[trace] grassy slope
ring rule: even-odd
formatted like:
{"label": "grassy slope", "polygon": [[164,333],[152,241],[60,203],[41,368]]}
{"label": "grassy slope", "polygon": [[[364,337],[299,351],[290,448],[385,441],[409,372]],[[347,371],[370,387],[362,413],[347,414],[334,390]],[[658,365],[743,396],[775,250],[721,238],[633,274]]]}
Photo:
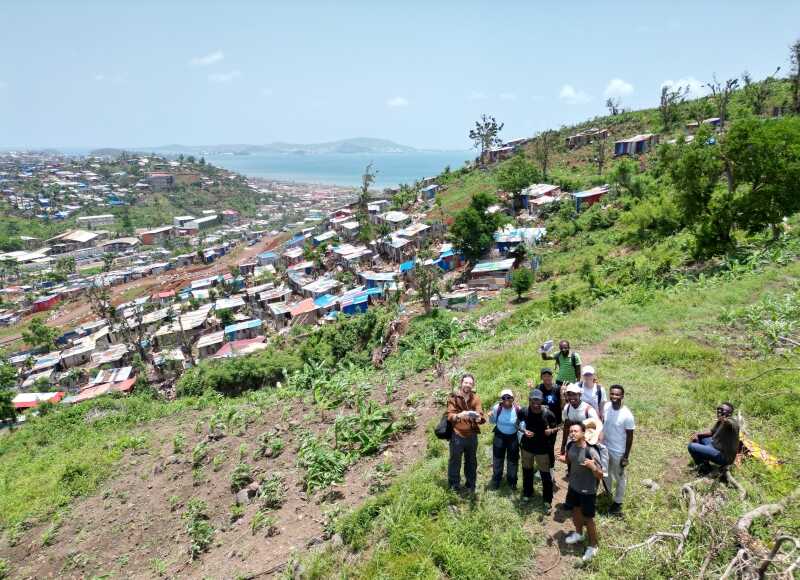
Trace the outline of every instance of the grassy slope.
{"label": "grassy slope", "polygon": [[[750,494],[744,505],[730,492],[725,512],[729,519],[746,507],[781,497],[793,488],[800,470],[792,459],[800,450],[797,440],[785,434],[797,431],[800,418],[790,402],[800,389],[794,386],[798,373],[773,375],[754,384],[746,380],[768,367],[796,365],[796,356],[786,360],[776,357],[744,359],[728,350],[744,338],[718,320],[723,310],[749,303],[788,284],[800,274],[800,263],[734,279],[723,278],[656,293],[652,301],[640,307],[618,297],[563,317],[544,316],[543,300],[536,300],[518,309],[505,323],[496,337],[469,358],[465,369],[476,374],[479,391],[485,401],[493,401],[501,388],[509,386],[523,393],[525,378],[537,376],[541,363],[535,348],[546,338],[570,337],[578,350],[603,346],[589,361],[596,364],[603,383],[620,382],[628,388],[627,403],[637,416],[638,428],[631,466],[625,521],[599,516],[602,552],[590,571],[598,577],[669,578],[697,572],[706,551],[696,532],[682,560],[675,562],[665,553],[642,552],[628,557],[621,569],[615,562],[620,552],[608,546],[626,546],[643,540],[650,534],[682,523],[685,514],[678,487],[693,477],[688,473],[685,447],[688,435],[713,421],[713,407],[721,400],[730,399],[745,412],[752,435],[790,463],[774,473],[755,461],[747,461],[736,473]],[[355,570],[330,551],[309,564],[309,577],[424,578],[448,577],[513,578],[524,576],[538,547],[545,543],[543,518],[536,508],[522,507],[508,492],[482,492],[473,504],[445,493],[446,447],[434,439],[429,442],[429,458],[389,491],[339,523],[340,532],[356,548],[367,546]],[[479,456],[480,484],[486,483],[490,468],[491,433],[484,429]],[[800,506],[795,505],[777,520],[776,528],[800,532]],[[649,492],[640,483],[646,477],[663,485],[657,493]],[[712,564],[711,573],[733,555],[725,551]],[[764,389],[784,394],[764,398]]]}

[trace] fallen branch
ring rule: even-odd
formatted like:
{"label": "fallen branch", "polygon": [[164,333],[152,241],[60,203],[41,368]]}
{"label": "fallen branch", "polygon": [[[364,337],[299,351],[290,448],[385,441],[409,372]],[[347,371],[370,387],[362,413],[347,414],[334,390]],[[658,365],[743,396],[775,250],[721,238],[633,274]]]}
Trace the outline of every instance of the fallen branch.
{"label": "fallen branch", "polygon": [[726,470],[723,475],[723,477],[727,483],[731,485],[739,491],[739,497],[742,501],[746,499],[747,493],[743,486],[733,477],[729,470]]}
{"label": "fallen branch", "polygon": [[[783,544],[791,542],[793,545],[792,555],[800,549],[800,541],[792,536],[780,535],[775,538],[774,546],[767,557],[758,568],[758,578],[764,578],[767,570],[774,560]],[[792,570],[797,566],[800,561],[800,556],[795,561],[784,573],[790,578]]]}

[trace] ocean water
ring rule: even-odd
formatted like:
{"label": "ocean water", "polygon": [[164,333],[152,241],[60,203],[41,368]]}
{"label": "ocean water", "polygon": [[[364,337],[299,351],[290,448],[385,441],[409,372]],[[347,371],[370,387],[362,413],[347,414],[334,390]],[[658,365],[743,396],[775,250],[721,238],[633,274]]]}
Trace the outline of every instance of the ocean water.
{"label": "ocean water", "polygon": [[371,161],[376,172],[375,187],[393,187],[403,183],[412,184],[415,180],[437,175],[448,165],[454,170],[462,166],[464,162],[474,158],[474,151],[419,151],[410,153],[352,154],[271,154],[261,153],[246,155],[207,155],[206,160],[213,164],[248,176],[300,182],[347,186],[359,186],[366,166]]}

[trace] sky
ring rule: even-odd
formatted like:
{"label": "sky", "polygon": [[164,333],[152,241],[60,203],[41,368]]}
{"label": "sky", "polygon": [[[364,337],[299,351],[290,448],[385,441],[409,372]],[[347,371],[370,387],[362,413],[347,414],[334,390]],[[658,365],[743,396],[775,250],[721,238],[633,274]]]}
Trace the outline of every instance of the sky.
{"label": "sky", "polygon": [[691,84],[697,92],[714,74],[723,79],[748,71],[758,79],[780,67],[788,72],[789,45],[800,35],[800,1],[672,1],[667,2],[535,1],[302,1],[154,1],[2,0],[0,7],[0,147],[30,148],[133,147],[274,142],[313,143],[353,137],[383,138],[420,148],[468,149],[468,131],[483,112],[506,124],[501,137],[512,139],[604,114],[607,96],[619,97],[626,108],[654,107],[664,82]]}

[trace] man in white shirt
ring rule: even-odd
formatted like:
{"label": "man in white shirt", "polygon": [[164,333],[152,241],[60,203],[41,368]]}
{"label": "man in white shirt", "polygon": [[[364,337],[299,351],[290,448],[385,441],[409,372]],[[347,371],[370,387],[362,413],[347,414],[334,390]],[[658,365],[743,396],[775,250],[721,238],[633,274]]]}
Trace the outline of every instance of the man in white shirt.
{"label": "man in white shirt", "polygon": [[622,506],[627,480],[626,468],[633,443],[633,437],[635,426],[634,417],[628,407],[622,404],[625,391],[621,385],[615,384],[610,387],[610,402],[606,402],[604,406],[604,427],[602,432],[603,442],[608,449],[609,457],[608,477],[606,479],[606,488],[612,493],[614,481],[616,484],[616,491],[613,497],[613,503],[610,509],[610,514],[622,516]]}
{"label": "man in white shirt", "polygon": [[599,419],[599,416],[594,407],[581,400],[581,387],[577,384],[570,384],[566,389],[566,398],[568,402],[563,409],[562,416],[564,423],[560,454],[564,455],[566,449],[566,445],[569,438],[569,427],[574,424],[580,423],[589,418]]}
{"label": "man in white shirt", "polygon": [[581,388],[581,400],[593,407],[597,412],[601,421],[605,421],[603,410],[607,400],[605,391],[601,384],[596,379],[596,373],[594,367],[590,365],[585,365],[582,369],[581,380],[578,384]]}

